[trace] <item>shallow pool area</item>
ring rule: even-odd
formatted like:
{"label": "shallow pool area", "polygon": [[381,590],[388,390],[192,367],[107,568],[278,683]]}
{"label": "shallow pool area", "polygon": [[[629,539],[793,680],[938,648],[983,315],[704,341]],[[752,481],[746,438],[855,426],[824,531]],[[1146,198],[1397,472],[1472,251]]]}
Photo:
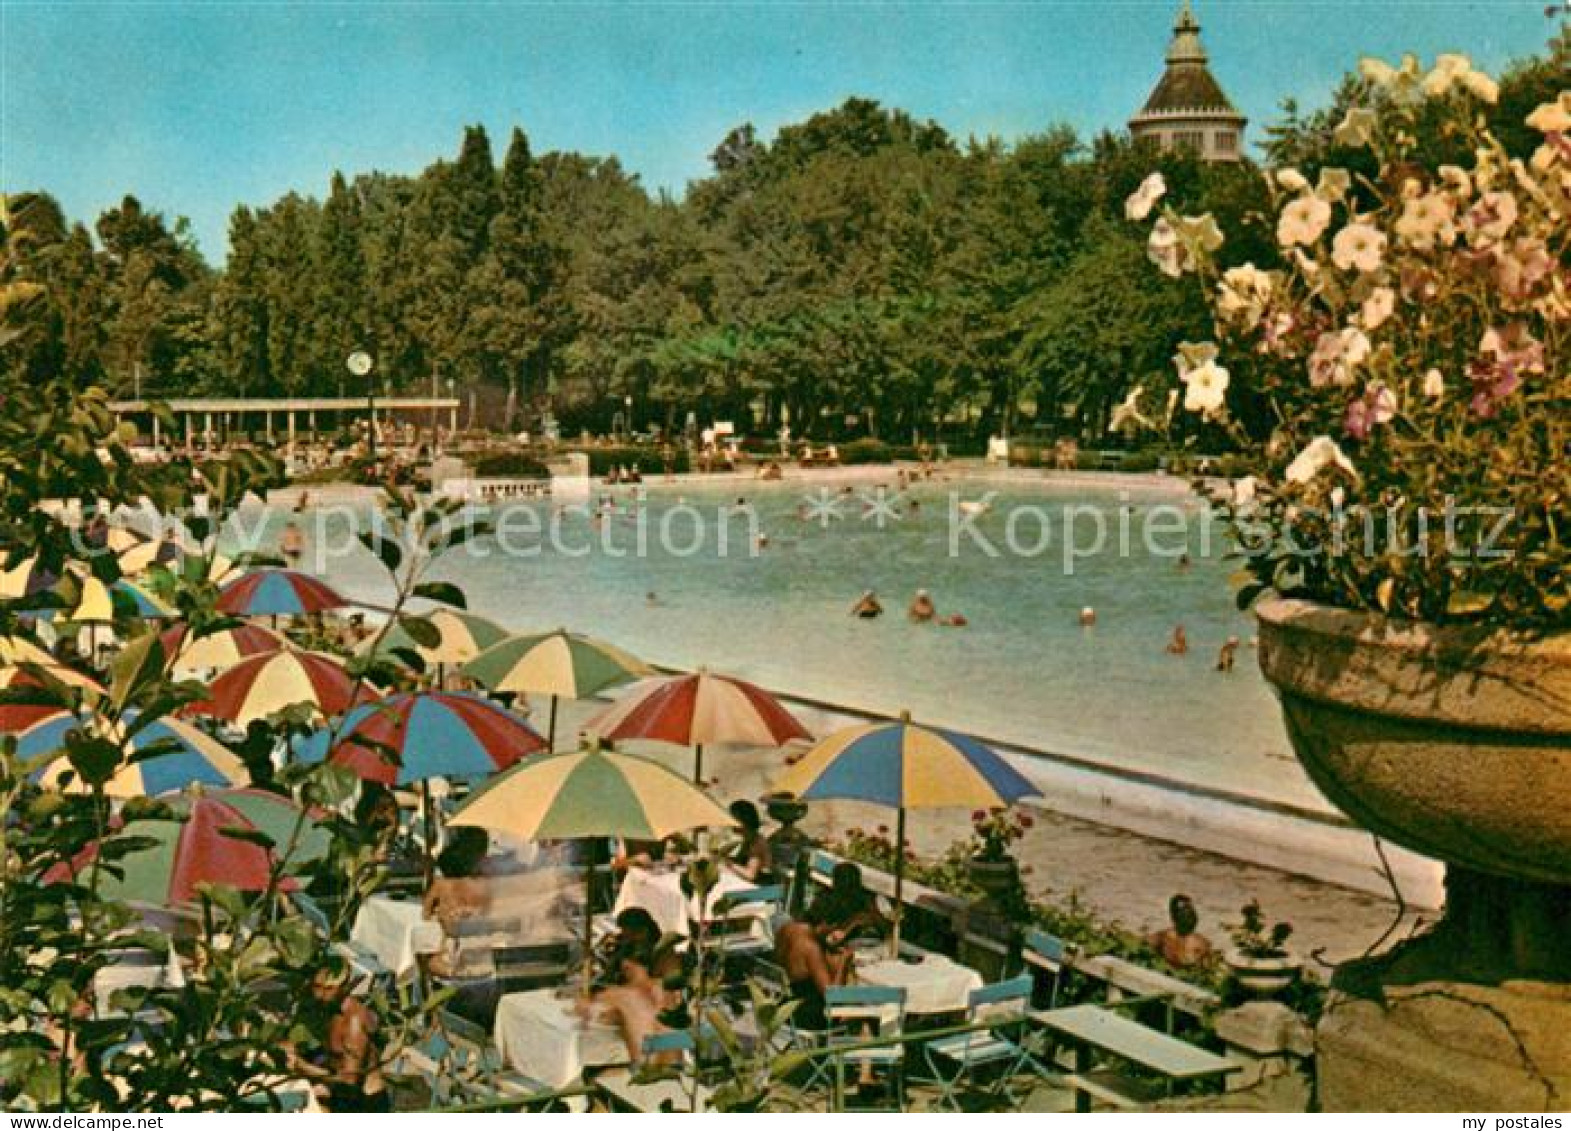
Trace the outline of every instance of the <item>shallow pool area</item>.
{"label": "shallow pool area", "polygon": [[[1252,619],[1235,609],[1222,533],[1181,485],[990,482],[974,479],[922,484],[897,497],[892,472],[881,502],[870,479],[846,488],[835,482],[651,485],[640,502],[631,488],[616,488],[614,511],[600,512],[602,488],[583,504],[519,503],[490,516],[506,528],[509,553],[487,538],[444,560],[432,575],[460,583],[472,609],[517,630],[565,627],[610,639],[655,664],[722,670],[795,695],[882,713],[910,711],[915,718],[1000,740],[1321,811],[1331,811],[1292,758],[1273,695],[1257,670]],[[389,593],[372,556],[359,546],[321,556],[317,565],[345,591],[367,600],[385,600]],[[313,550],[348,546],[348,518],[341,514],[305,515]],[[917,589],[928,589],[940,615],[963,613],[965,628],[910,623],[905,607]],[[871,588],[887,610],[875,621],[850,616],[852,602]],[[1240,639],[1234,671],[1215,671],[1220,647],[1232,635]],[[1166,647],[1179,623],[1189,638],[1188,654],[1171,655]],[[286,516],[273,513],[263,538],[274,537]],[[1097,611],[1094,628],[1078,624],[1086,605]],[[1076,546],[1066,566],[1065,538]]]}

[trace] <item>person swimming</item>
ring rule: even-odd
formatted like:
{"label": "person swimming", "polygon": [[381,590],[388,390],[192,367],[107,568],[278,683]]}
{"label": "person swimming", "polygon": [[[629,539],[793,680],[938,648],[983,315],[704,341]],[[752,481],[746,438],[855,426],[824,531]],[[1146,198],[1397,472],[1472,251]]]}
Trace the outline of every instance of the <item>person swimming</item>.
{"label": "person swimming", "polygon": [[1085,628],[1094,627],[1097,622],[1097,614],[1095,609],[1090,606],[1084,606],[1079,613],[1078,622],[1081,627]]}
{"label": "person swimming", "polygon": [[873,590],[867,590],[850,609],[852,615],[861,619],[874,619],[882,615],[884,610]]}
{"label": "person swimming", "polygon": [[1171,655],[1185,655],[1190,650],[1186,631],[1183,625],[1179,624],[1174,627],[1172,636],[1166,647],[1166,652]]}
{"label": "person swimming", "polygon": [[1234,671],[1236,653],[1241,643],[1240,639],[1237,635],[1228,637],[1219,651],[1216,667],[1216,671],[1225,673]]}
{"label": "person swimming", "polygon": [[931,623],[936,615],[936,608],[927,590],[918,589],[908,609],[908,619],[915,623]]}

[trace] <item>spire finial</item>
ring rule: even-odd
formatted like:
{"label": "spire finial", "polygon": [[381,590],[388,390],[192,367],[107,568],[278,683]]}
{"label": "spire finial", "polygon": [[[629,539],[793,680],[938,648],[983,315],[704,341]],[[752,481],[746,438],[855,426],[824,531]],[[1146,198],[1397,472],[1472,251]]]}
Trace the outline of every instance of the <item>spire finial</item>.
{"label": "spire finial", "polygon": [[1167,53],[1168,64],[1183,63],[1206,63],[1206,53],[1200,41],[1200,26],[1194,14],[1189,0],[1181,0],[1181,6],[1173,30],[1173,39]]}

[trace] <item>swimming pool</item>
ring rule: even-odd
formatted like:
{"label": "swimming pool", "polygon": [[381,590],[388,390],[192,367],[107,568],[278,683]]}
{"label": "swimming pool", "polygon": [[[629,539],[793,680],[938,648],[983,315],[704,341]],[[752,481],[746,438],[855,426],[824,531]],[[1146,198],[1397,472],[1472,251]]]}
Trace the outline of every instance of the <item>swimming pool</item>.
{"label": "swimming pool", "polygon": [[[433,575],[460,583],[472,609],[517,630],[567,627],[614,641],[653,663],[726,671],[784,692],[878,712],[912,711],[913,717],[1001,740],[1329,812],[1292,757],[1276,703],[1254,660],[1252,619],[1234,607],[1221,533],[1178,485],[1105,486],[1052,480],[1034,483],[967,481],[920,485],[899,501],[900,517],[880,513],[867,483],[841,497],[838,483],[652,485],[640,509],[622,488],[615,513],[594,520],[591,505],[554,516],[551,503],[521,503],[509,514],[513,555],[482,547],[445,561]],[[359,549],[327,561],[327,575],[347,591],[372,601],[388,596],[369,553]],[[917,588],[929,589],[940,614],[963,613],[963,629],[908,623],[904,608]],[[850,605],[867,588],[878,591],[887,613],[874,621],[849,616]],[[1217,651],[1230,635],[1241,639],[1235,671],[1216,672]],[[1191,644],[1188,655],[1170,655],[1165,647],[1180,622]],[[991,508],[979,517],[961,514],[956,503],[991,496]],[[1064,569],[1065,522],[1084,553]],[[1098,613],[1094,628],[1081,628],[1077,614],[1087,605]],[[1098,521],[1105,530],[1103,550],[1090,553]],[[753,523],[769,543],[753,553]],[[332,540],[337,519],[328,521],[318,536]],[[1185,546],[1193,564],[1181,567],[1176,556]],[[740,491],[752,513],[734,508]]]}

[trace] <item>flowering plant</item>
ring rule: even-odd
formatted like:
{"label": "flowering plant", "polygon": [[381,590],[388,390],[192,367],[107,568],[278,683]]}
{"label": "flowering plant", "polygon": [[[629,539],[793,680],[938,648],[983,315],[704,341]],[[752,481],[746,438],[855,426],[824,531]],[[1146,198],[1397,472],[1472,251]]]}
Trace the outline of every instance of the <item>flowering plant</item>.
{"label": "flowering plant", "polygon": [[996,808],[989,810],[978,809],[972,813],[972,859],[994,862],[1007,861],[1010,845],[1023,838],[1026,832],[1034,823],[1030,815],[1003,808]]}
{"label": "flowering plant", "polygon": [[1257,900],[1252,899],[1240,909],[1240,922],[1229,925],[1232,940],[1239,953],[1249,958],[1278,958],[1286,955],[1285,944],[1293,933],[1292,924],[1281,920],[1268,928],[1262,908]]}
{"label": "flowering plant", "polygon": [[[1314,180],[1293,167],[1268,171],[1277,257],[1271,263],[1221,263],[1226,238],[1209,215],[1189,218],[1163,206],[1147,244],[1151,260],[1168,275],[1196,274],[1206,289],[1214,318],[1214,340],[1180,345],[1175,361],[1185,409],[1221,425],[1259,455],[1258,475],[1239,481],[1217,499],[1249,566],[1240,578],[1242,606],[1265,590],[1436,623],[1485,622],[1543,631],[1571,626],[1571,373],[1564,353],[1571,322],[1571,90],[1527,114],[1534,151],[1511,155],[1479,114],[1499,96],[1496,82],[1459,55],[1442,55],[1428,72],[1410,55],[1398,66],[1365,59],[1357,94],[1333,136],[1372,173],[1322,167]],[[1273,423],[1270,438],[1252,442],[1228,406],[1243,400]],[[1130,219],[1144,220],[1164,194],[1156,174],[1125,205]],[[1458,164],[1439,164],[1419,136],[1440,137],[1449,151],[1471,153]]]}

